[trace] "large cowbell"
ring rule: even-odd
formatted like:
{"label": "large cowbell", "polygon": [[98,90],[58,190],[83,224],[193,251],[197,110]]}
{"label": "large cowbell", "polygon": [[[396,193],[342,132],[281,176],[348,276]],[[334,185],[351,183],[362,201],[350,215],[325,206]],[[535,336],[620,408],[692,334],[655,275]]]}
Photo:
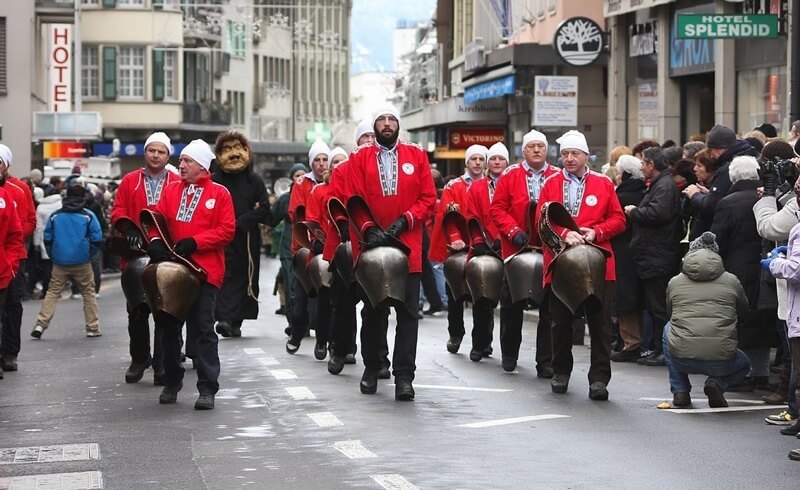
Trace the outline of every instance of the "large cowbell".
{"label": "large cowbell", "polygon": [[487,302],[494,308],[499,302],[504,270],[502,261],[494,255],[489,254],[473,257],[467,262],[466,269],[466,282],[471,296],[474,303]]}
{"label": "large cowbell", "polygon": [[591,243],[569,246],[561,239],[557,228],[566,228],[573,231],[580,232],[578,225],[560,202],[548,202],[542,207],[539,219],[539,232],[543,243],[554,256],[547,269],[552,275],[551,288],[556,297],[568,307],[573,314],[588,300],[593,297],[602,302],[605,285],[606,262],[609,252]]}
{"label": "large cowbell", "polygon": [[182,321],[186,320],[191,310],[193,304],[199,292],[200,282],[194,273],[186,266],[177,262],[165,261],[148,265],[144,270],[141,277],[142,286],[146,294],[147,302],[153,313],[164,312]]}
{"label": "large cowbell", "polygon": [[444,214],[441,225],[443,228],[445,236],[449,236],[450,232],[447,230],[453,229],[457,230],[466,247],[461,251],[450,250],[450,254],[443,264],[443,274],[453,296],[456,301],[460,301],[469,295],[470,292],[467,286],[465,275],[466,273],[467,253],[470,243],[470,236],[466,220],[462,214],[456,210],[450,210]]}
{"label": "large cowbell", "polygon": [[541,252],[531,249],[521,251],[506,260],[505,267],[505,274],[508,281],[511,298],[514,303],[528,299],[532,300],[538,304],[542,301],[544,296],[543,283],[543,258]]}
{"label": "large cowbell", "polygon": [[130,259],[127,265],[121,272],[121,286],[127,302],[128,309],[131,310],[146,302],[147,300],[145,292],[142,286],[141,276],[151,260],[147,255],[143,255]]}
{"label": "large cowbell", "polygon": [[300,247],[292,259],[292,270],[295,277],[297,278],[306,294],[311,294],[315,292],[311,279],[309,275],[308,266],[309,259],[311,255],[311,251],[305,247]]}
{"label": "large cowbell", "polygon": [[330,271],[330,263],[323,259],[322,255],[318,254],[313,256],[308,263],[308,272],[309,278],[314,288],[318,292],[323,287],[330,287],[331,285],[332,275]]}

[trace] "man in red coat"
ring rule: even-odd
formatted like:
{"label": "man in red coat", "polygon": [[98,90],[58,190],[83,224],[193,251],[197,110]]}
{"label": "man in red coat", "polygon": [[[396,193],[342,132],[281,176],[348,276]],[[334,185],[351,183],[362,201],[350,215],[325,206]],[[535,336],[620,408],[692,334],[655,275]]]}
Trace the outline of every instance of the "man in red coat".
{"label": "man in red coat", "polygon": [[[497,142],[487,151],[488,163],[487,178],[476,181],[470,187],[468,193],[467,219],[477,219],[483,229],[487,242],[483,236],[471,236],[471,256],[474,257],[490,253],[490,248],[499,255],[501,246],[498,230],[490,215],[490,210],[499,178],[508,166],[509,152],[503,143]],[[493,309],[481,310],[481,314],[484,315],[487,328],[481,329],[473,329],[472,338],[473,347],[470,353],[470,359],[475,362],[493,354],[491,345],[493,338],[494,316]],[[480,310],[476,308],[472,314],[477,315]]]}
{"label": "man in red coat", "polygon": [[[164,132],[155,132],[148,137],[144,144],[145,166],[125,175],[121,181],[117,191],[111,213],[112,228],[122,218],[127,218],[140,227],[139,213],[143,209],[154,209],[160,200],[164,188],[172,182],[181,180],[179,175],[166,169],[172,147],[169,137]],[[154,373],[154,385],[163,386],[163,372],[161,336],[161,329],[157,327],[153,337],[153,348],[151,357],[149,324],[147,319],[151,313],[146,303],[135,305],[127,304],[129,343],[131,363],[125,374],[125,383],[135,383],[142,379],[145,370],[152,364]],[[126,235],[130,248],[135,250],[143,246],[140,228],[129,226],[121,231]],[[128,265],[128,261],[122,258],[120,267],[124,270]]]}
{"label": "man in red coat", "polygon": [[[607,251],[605,285],[601,303],[589,301],[583,305],[591,337],[591,363],[588,375],[590,385],[589,397],[594,400],[608,400],[607,385],[611,377],[610,362],[610,310],[614,295],[615,265],[610,240],[625,230],[626,221],[611,181],[604,176],[588,169],[589,149],[583,134],[575,130],[567,132],[558,139],[564,169],[547,179],[541,191],[536,216],[545,203],[553,201],[564,205],[578,225],[580,232],[559,228],[555,230],[568,247],[590,242]],[[564,303],[551,293],[549,297],[552,322],[553,368],[554,375],[551,384],[553,393],[566,393],[573,366],[572,347],[572,323],[575,316]],[[553,255],[546,246],[543,251],[545,272],[553,260]],[[543,282],[546,288],[551,284],[552,274],[545,274]]]}
{"label": "man in red coat", "polygon": [[[487,148],[481,145],[471,145],[465,152],[465,173],[447,183],[443,192],[434,224],[429,255],[431,260],[442,263],[452,254],[468,251],[469,237],[461,236],[461,230],[451,222],[445,223],[444,217],[448,212],[455,211],[466,217],[468,206],[468,192],[473,184],[482,180],[486,159]],[[458,353],[465,332],[464,319],[464,298],[455,298],[449,285],[445,286],[448,304],[447,316],[449,337],[446,347],[449,353]],[[478,332],[488,331],[492,320],[485,308],[473,308],[473,344],[470,356],[475,352],[479,353],[487,346],[474,344],[475,337],[482,339],[487,335]]]}
{"label": "man in red coat", "polygon": [[[399,140],[399,112],[391,105],[373,111],[373,123],[377,143],[360,147],[352,153],[346,165],[350,194],[363,198],[372,213],[352,213],[351,220],[365,240],[365,249],[388,245],[391,239],[389,235],[398,239],[410,250],[408,257],[408,276],[404,306],[395,308],[397,323],[392,365],[395,378],[395,399],[400,400],[413,400],[415,395],[412,384],[414,378],[418,325],[417,315],[422,264],[422,226],[433,210],[436,194],[426,153],[419,146]],[[389,309],[385,307],[375,309],[365,300],[365,326],[361,330],[362,352],[365,368],[360,384],[360,391],[365,394],[374,394],[377,390],[378,375],[383,363],[381,348],[386,339]],[[357,264],[359,249],[354,242],[354,256]]]}
{"label": "man in red coat", "polygon": [[[289,217],[292,224],[306,220],[312,191],[315,186],[323,182],[323,177],[329,166],[329,158],[331,151],[326,143],[319,141],[312,144],[308,155],[311,172],[304,175],[301,180],[292,187],[289,208]],[[293,276],[292,281],[293,307],[291,327],[291,334],[285,346],[287,353],[292,354],[296,353],[300,346],[302,340],[308,332],[310,319],[309,308],[316,308],[316,301],[310,302],[308,296],[297,277]],[[294,255],[300,247],[297,241],[292,238],[292,254]],[[291,226],[287,231],[291,232]]]}
{"label": "man in red coat", "polygon": [[[544,134],[536,130],[532,130],[523,136],[522,152],[524,158],[522,162],[509,166],[498,181],[494,197],[490,209],[490,215],[497,229],[501,243],[501,254],[504,261],[526,247],[541,247],[537,234],[528,228],[528,210],[531,205],[535,206],[539,198],[541,188],[546,178],[557,173],[557,169],[547,162],[548,141]],[[523,312],[527,301],[513,302],[508,282],[504,275],[500,298],[501,314],[501,327],[500,338],[502,354],[502,368],[510,373],[516,369],[522,337]],[[542,378],[552,377],[549,318],[547,308],[539,304],[539,322],[537,327],[536,358],[537,375]]]}
{"label": "man in red coat", "polygon": [[[219,388],[218,378],[220,370],[218,351],[218,338],[214,330],[214,315],[216,298],[223,281],[225,269],[225,257],[224,248],[234,237],[236,222],[231,196],[225,187],[212,181],[208,168],[215,156],[207,143],[201,140],[193,140],[182,150],[179,161],[181,181],[167,184],[155,211],[165,217],[175,253],[190,260],[207,273],[206,281],[201,281],[199,292],[186,319],[187,337],[192,337],[196,343],[197,385],[199,395],[194,409],[209,410],[214,408],[214,397]],[[158,401],[162,404],[175,403],[182,384],[184,369],[181,365],[181,321],[161,312],[154,320],[163,330],[165,385]],[[158,262],[174,258],[153,228],[147,250],[153,262]]]}
{"label": "man in red coat", "polygon": [[[25,252],[22,237],[22,229],[17,214],[13,199],[5,189],[0,186],[0,311],[3,311],[8,288],[19,271],[20,261]],[[3,371],[0,369],[0,379],[3,379]]]}
{"label": "man in red coat", "polygon": [[17,359],[20,349],[20,334],[23,312],[22,300],[26,290],[25,262],[27,258],[27,252],[36,224],[36,215],[33,197],[28,185],[9,173],[13,158],[12,152],[8,146],[0,144],[0,187],[6,190],[15,208],[22,231],[23,247],[18,272],[7,289],[5,305],[2,311],[2,318],[3,330],[0,350],[2,354],[2,370],[7,371],[17,371]]}

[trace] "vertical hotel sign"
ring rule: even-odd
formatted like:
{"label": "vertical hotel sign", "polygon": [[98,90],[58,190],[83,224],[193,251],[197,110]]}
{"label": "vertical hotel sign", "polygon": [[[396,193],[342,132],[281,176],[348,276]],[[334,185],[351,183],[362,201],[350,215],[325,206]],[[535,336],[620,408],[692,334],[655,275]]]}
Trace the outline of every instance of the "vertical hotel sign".
{"label": "vertical hotel sign", "polygon": [[72,100],[71,95],[72,31],[72,26],[68,24],[49,24],[48,37],[48,53],[49,69],[48,92],[48,110],[52,112],[70,112]]}

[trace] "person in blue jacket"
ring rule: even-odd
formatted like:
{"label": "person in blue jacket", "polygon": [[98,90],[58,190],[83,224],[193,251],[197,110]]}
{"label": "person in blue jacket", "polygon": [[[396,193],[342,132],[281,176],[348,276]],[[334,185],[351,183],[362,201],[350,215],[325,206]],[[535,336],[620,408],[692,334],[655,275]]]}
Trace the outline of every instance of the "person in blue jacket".
{"label": "person in blue jacket", "polygon": [[43,239],[47,251],[53,263],[52,277],[33,330],[30,335],[38,340],[49,326],[54,314],[56,305],[68,280],[72,281],[77,287],[83,299],[86,337],[99,337],[101,333],[99,328],[98,311],[94,286],[94,277],[91,265],[91,259],[94,254],[99,253],[103,238],[98,218],[89,210],[85,209],[85,190],[80,186],[72,186],[67,189],[67,194],[62,203],[62,208],[52,213],[46,224]]}

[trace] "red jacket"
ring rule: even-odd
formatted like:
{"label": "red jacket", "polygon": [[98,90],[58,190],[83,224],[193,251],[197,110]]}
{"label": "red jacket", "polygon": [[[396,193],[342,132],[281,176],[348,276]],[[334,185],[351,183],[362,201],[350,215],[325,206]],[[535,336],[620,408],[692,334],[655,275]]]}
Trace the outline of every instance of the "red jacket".
{"label": "red jacket", "polygon": [[[14,203],[19,225],[21,227],[23,243],[31,238],[36,227],[36,212],[32,194],[29,187],[22,181],[10,175],[9,174],[3,187],[7,191],[8,195]],[[19,259],[27,259],[27,248],[23,246],[21,255]]]}
{"label": "red jacket", "polygon": [[14,204],[14,200],[6,188],[8,186],[0,187],[0,289],[6,289],[18,271],[19,265],[19,261],[24,258],[25,250],[23,242],[23,234],[21,225],[17,215],[17,208]]}
{"label": "red jacket", "polygon": [[328,215],[327,204],[332,194],[331,186],[327,183],[323,183],[315,185],[308,199],[306,210],[306,220],[318,224],[325,234],[325,239],[323,251],[323,259],[330,262],[339,243],[338,233],[335,229]]}
{"label": "red jacket", "polygon": [[[514,254],[518,249],[512,242],[513,237],[520,231],[529,233],[527,222],[527,214],[530,201],[527,180],[527,170],[521,162],[508,167],[498,180],[493,201],[490,208],[490,215],[498,231],[502,248],[502,258],[505,259]],[[530,235],[529,244],[539,247],[541,243],[535,229]],[[558,169],[545,163],[544,179],[556,173]]]}
{"label": "red jacket", "polygon": [[449,256],[448,245],[457,240],[469,243],[469,237],[462,237],[460,232],[453,224],[445,230],[443,223],[444,216],[451,208],[456,209],[463,215],[467,216],[468,202],[468,191],[473,183],[466,180],[463,175],[450,181],[445,187],[437,211],[431,236],[430,250],[428,255],[431,260],[441,263]]}
{"label": "red jacket", "polygon": [[[490,211],[490,207],[494,197],[494,193],[490,194],[490,189],[489,185],[493,179],[490,176],[473,183],[470,187],[468,193],[468,202],[466,216],[467,219],[476,218],[481,224],[486,234],[488,239],[492,242],[500,237],[497,227],[491,218]],[[482,243],[482,238],[473,237],[472,243]]]}
{"label": "red jacket", "polygon": [[[152,204],[148,204],[145,177],[146,170],[143,167],[125,175],[122,179],[117,190],[111,213],[111,218],[112,228],[114,223],[121,218],[128,218],[140,226],[140,221],[139,214],[142,209],[147,209],[154,210],[158,201],[163,194],[163,190],[169,183],[182,180],[178,174],[165,170],[166,174],[161,189],[161,194],[152,196],[156,203]],[[127,264],[127,260],[121,258],[121,266],[124,268]]]}
{"label": "red jacket", "polygon": [[[409,265],[409,273],[419,273],[422,269],[422,231],[425,221],[432,213],[436,197],[436,193],[427,156],[424,150],[416,144],[398,141],[396,148],[397,160],[392,176],[396,177],[396,190],[390,189],[385,196],[379,170],[379,160],[380,148],[377,143],[368,146],[364,145],[353,151],[347,163],[347,174],[349,194],[361,196],[365,200],[371,211],[377,224],[365,213],[351,215],[351,220],[362,234],[370,227],[376,224],[384,229],[401,216],[405,216],[408,222],[408,229],[399,236],[400,240],[410,248]],[[358,242],[353,242],[354,261],[358,258]]]}
{"label": "red jacket", "polygon": [[[288,212],[290,220],[292,224],[300,220],[296,220],[295,215],[298,207],[303,207],[307,213],[308,199],[313,188],[318,183],[313,178],[311,173],[304,175],[299,183],[295,183],[292,187]],[[291,251],[293,255],[298,251],[299,245],[293,238],[292,240]],[[291,225],[288,230],[291,234]]]}
{"label": "red jacket", "polygon": [[[163,189],[161,198],[155,210],[165,216],[171,237],[175,244],[183,238],[194,238],[197,244],[197,251],[190,256],[191,260],[207,272],[207,282],[219,288],[222,284],[225,271],[225,258],[224,247],[233,240],[235,229],[235,215],[231,196],[225,187],[212,181],[209,174],[193,186],[182,181],[172,182]],[[182,200],[191,211],[191,205],[195,203],[194,212],[187,212],[187,217],[178,221],[178,215],[181,209]],[[192,201],[199,191],[201,194],[197,202]],[[150,233],[150,238],[156,236],[155,229]]]}
{"label": "red jacket", "polygon": [[[606,281],[612,281],[616,279],[615,262],[610,240],[615,236],[623,232],[626,227],[626,219],[619,202],[612,182],[606,177],[601,174],[588,170],[584,177],[585,186],[576,216],[572,216],[580,227],[592,228],[596,233],[595,244],[609,252],[609,257],[606,264]],[[546,180],[542,188],[537,207],[536,217],[538,222],[539,213],[544,203],[552,201],[559,202],[568,207],[564,200],[565,186],[568,182],[566,171],[562,170]],[[544,246],[543,251],[543,265],[545,272],[553,258],[549,250]],[[564,239],[569,230],[565,228],[556,227],[555,231]],[[545,286],[550,283],[551,279],[550,275],[545,275],[543,282]]]}

